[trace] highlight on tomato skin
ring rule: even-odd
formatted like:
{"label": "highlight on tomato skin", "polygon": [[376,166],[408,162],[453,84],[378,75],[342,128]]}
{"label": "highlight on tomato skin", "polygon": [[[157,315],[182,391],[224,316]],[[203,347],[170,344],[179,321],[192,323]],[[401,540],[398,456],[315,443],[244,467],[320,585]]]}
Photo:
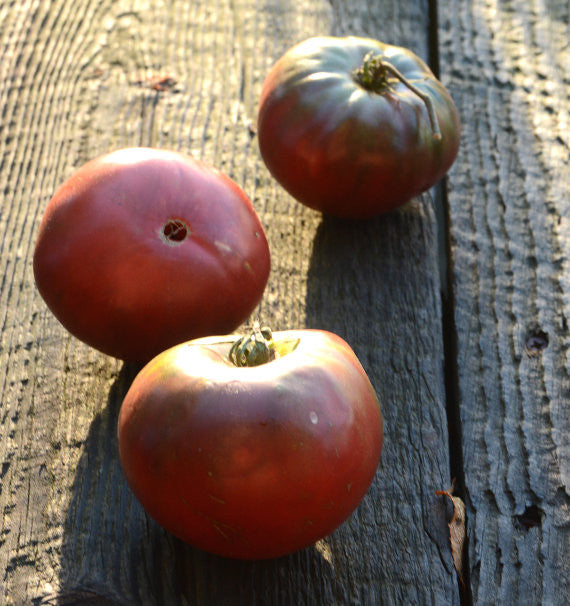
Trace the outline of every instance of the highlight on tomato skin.
{"label": "highlight on tomato skin", "polygon": [[110,356],[144,363],[164,349],[192,338],[233,331],[247,319],[262,297],[270,272],[270,252],[261,222],[251,202],[241,188],[227,175],[187,155],[174,151],[150,148],[127,148],[110,152],[90,161],[75,172],[59,187],[47,205],[36,240],[33,263],[36,285],[47,306],[68,331],[80,340]]}
{"label": "highlight on tomato skin", "polygon": [[251,335],[202,338],[178,345],[154,357],[137,375],[123,401],[118,422],[118,439],[121,465],[129,487],[148,514],[166,530],[195,547],[225,557],[244,559],[264,559],[282,556],[304,548],[331,533],[349,517],[362,501],[376,474],[382,448],[383,432],[381,410],[375,391],[351,347],[338,336],[322,330],[295,330],[264,333],[254,330]]}
{"label": "highlight on tomato skin", "polygon": [[409,50],[364,37],[317,36],[297,44],[278,59],[269,71],[263,84],[258,108],[257,127],[259,150],[270,173],[295,199],[309,207],[327,214],[349,218],[364,218],[390,211],[432,187],[444,176],[454,162],[459,148],[461,127],[458,112],[450,94],[422,59]]}

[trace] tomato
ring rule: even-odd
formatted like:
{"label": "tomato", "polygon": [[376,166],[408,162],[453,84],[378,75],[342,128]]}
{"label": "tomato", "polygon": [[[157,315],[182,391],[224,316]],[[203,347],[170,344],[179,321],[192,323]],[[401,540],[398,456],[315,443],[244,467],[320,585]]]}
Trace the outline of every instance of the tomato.
{"label": "tomato", "polygon": [[144,148],[131,148],[114,151],[90,161],[69,178],[56,192],[48,204],[39,229],[34,255],[34,276],[40,293],[53,313],[73,335],[102,352],[119,358],[145,362],[166,348],[196,337],[231,332],[244,322],[260,300],[267,282],[270,266],[269,248],[260,220],[245,193],[226,175],[192,158],[173,151]]}
{"label": "tomato", "polygon": [[379,462],[382,445],[382,417],[375,391],[352,349],[339,337],[326,331],[310,330],[271,332],[259,329],[237,341],[235,336],[200,338],[167,350],[148,363],[135,378],[123,402],[118,421],[118,439],[121,464],[128,483],[147,513],[169,532],[199,548],[222,556],[247,559],[271,558],[294,552],[329,534],[353,512],[369,488]]}
{"label": "tomato", "polygon": [[258,112],[258,136],[260,152],[270,172],[293,197],[310,207],[336,216],[358,218],[372,216],[392,209],[433,186],[447,171],[455,159],[459,147],[460,127],[457,110],[449,94],[423,61],[409,50],[363,37],[313,37],[290,49],[272,67],[263,84]]}

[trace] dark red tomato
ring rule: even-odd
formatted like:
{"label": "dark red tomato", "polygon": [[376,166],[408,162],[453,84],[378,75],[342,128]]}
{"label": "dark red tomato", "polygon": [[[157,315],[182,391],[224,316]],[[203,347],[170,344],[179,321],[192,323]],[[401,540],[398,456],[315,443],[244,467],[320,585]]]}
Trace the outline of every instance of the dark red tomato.
{"label": "dark red tomato", "polygon": [[40,227],[34,255],[34,274],[39,291],[53,313],[73,335],[102,352],[123,359],[147,361],[164,349],[192,338],[233,331],[246,319],[260,300],[268,278],[270,263],[268,244],[260,221],[245,193],[227,176],[189,157],[173,151],[142,148],[133,148],[115,151],[91,161],[78,170],[57,190],[47,207]]}
{"label": "dark red tomato", "polygon": [[309,207],[334,215],[354,218],[371,216],[392,209],[433,186],[447,171],[455,159],[459,147],[460,128],[457,110],[449,94],[423,61],[409,50],[361,37],[314,37],[287,51],[271,69],[263,85],[258,114],[258,135],[261,154],[271,173],[291,195]]}
{"label": "dark red tomato", "polygon": [[144,367],[135,379],[122,404],[118,426],[120,460],[128,483],[147,513],[172,534],[201,549],[227,557],[254,559],[277,557],[301,549],[330,533],[349,516],[365,496],[377,469],[382,446],[382,416],[375,392],[355,354],[343,339],[326,331],[299,330],[252,336],[236,349],[234,337],[213,337],[191,341],[162,353]]}

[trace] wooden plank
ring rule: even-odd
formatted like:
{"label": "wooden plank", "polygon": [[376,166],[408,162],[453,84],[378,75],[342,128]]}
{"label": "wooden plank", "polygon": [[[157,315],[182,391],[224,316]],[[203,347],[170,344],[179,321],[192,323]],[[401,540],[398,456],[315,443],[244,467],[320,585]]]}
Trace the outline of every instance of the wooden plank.
{"label": "wooden plank", "polygon": [[464,122],[463,145],[449,179],[453,295],[457,336],[457,392],[462,430],[469,533],[469,554],[473,601],[478,604],[566,604],[570,593],[569,409],[570,405],[570,205],[568,68],[569,64],[569,3],[516,0],[463,2],[459,0],[443,0],[440,5],[441,72],[459,106]]}
{"label": "wooden plank", "polygon": [[[347,0],[290,2],[275,0],[126,1],[24,0],[0,3],[0,113],[2,120],[0,183],[4,194],[0,216],[1,317],[0,366],[3,372],[0,417],[1,507],[0,562],[3,603],[238,604],[458,604],[458,587],[449,549],[445,502],[434,493],[449,484],[436,224],[433,202],[428,195],[387,216],[363,223],[331,221],[295,203],[270,177],[260,159],[251,127],[263,78],[271,63],[292,44],[314,34],[364,34],[409,47],[427,59],[428,18],[424,2],[393,0],[380,3]],[[385,448],[377,477],[363,504],[344,526],[314,547],[284,558],[263,562],[236,562],[204,554],[172,538],[147,517],[124,483],[117,456],[116,423],[119,405],[137,369],[97,353],[70,337],[46,309],[34,287],[31,264],[35,234],[45,205],[56,186],[84,161],[110,149],[131,145],[150,145],[187,151],[229,173],[250,194],[266,228],[273,256],[271,280],[257,313],[275,329],[308,326],[332,330],[350,341],[380,394],[385,420]]]}

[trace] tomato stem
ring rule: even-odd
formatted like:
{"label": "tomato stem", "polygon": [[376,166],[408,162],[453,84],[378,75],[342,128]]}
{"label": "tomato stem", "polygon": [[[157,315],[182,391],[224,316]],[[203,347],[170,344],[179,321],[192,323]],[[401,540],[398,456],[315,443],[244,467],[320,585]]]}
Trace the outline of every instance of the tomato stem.
{"label": "tomato stem", "polygon": [[433,132],[433,138],[439,141],[442,137],[433,102],[430,96],[425,93],[413,84],[395,67],[390,63],[383,59],[382,55],[374,55],[374,51],[370,51],[364,58],[362,66],[353,72],[353,76],[357,82],[367,90],[381,94],[390,88],[389,75],[402,83],[422,100],[427,110],[429,119]]}
{"label": "tomato stem", "polygon": [[276,358],[276,348],[273,341],[272,332],[269,327],[260,327],[259,323],[255,321],[251,334],[242,337],[235,341],[230,350],[229,357],[232,363],[238,367],[252,367],[261,365],[267,363]]}

